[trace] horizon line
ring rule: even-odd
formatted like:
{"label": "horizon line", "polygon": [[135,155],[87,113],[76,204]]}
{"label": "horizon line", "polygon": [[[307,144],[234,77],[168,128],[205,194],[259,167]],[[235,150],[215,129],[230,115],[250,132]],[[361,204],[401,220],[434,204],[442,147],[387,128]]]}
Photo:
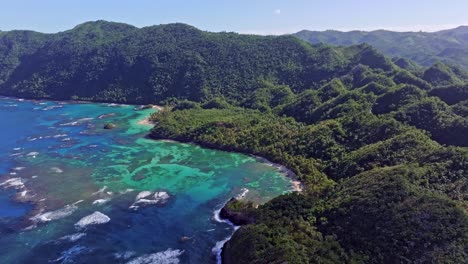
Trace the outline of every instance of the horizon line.
{"label": "horizon line", "polygon": [[225,32],[242,34],[246,35],[275,36],[294,34],[303,31],[322,32],[329,31],[336,31],[345,33],[350,32],[363,32],[386,31],[401,33],[436,33],[442,31],[456,29],[462,27],[468,27],[468,23],[437,25],[425,25],[403,26],[396,26],[382,27],[380,26],[368,28],[337,28],[317,29],[313,29],[306,27],[301,29],[297,28],[270,30],[253,29],[241,30],[210,30],[202,29],[199,27],[182,21],[138,26],[125,22],[107,20],[103,19],[98,19],[96,20],[89,20],[78,23],[68,29],[46,32],[48,31],[41,31],[33,29],[22,29],[20,28],[16,29],[2,30],[0,27],[0,32],[23,31],[31,31],[46,34],[55,34],[71,30],[76,27],[88,23],[105,22],[123,24],[129,25],[139,29],[156,26],[160,26],[174,24],[185,24],[206,32],[219,33]]}

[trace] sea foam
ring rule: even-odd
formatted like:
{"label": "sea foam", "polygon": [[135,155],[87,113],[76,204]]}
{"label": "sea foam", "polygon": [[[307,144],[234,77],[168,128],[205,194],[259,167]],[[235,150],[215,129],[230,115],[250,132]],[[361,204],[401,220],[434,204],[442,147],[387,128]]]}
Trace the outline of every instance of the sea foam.
{"label": "sea foam", "polygon": [[98,199],[92,202],[94,203],[91,204],[95,205],[98,204],[96,205],[100,205],[108,202],[109,201],[111,200],[109,199]]}
{"label": "sea foam", "polygon": [[68,205],[63,208],[53,211],[51,211],[39,214],[29,219],[36,223],[40,223],[47,222],[63,218],[69,216],[73,213],[78,209],[77,206],[73,205]]}
{"label": "sea foam", "polygon": [[110,218],[106,215],[97,211],[92,214],[89,215],[82,218],[76,223],[75,222],[75,226],[79,228],[83,228],[89,225],[95,225],[108,223],[110,220]]}
{"label": "sea foam", "polygon": [[136,196],[135,201],[129,208],[134,210],[138,209],[140,205],[148,205],[165,204],[171,196],[168,193],[163,191],[155,192],[152,199],[149,198],[153,193],[149,191],[142,191]]}
{"label": "sea foam", "polygon": [[178,264],[180,261],[179,257],[183,254],[184,250],[177,250],[167,249],[166,251],[150,254],[144,255],[136,258],[126,263],[129,264]]}
{"label": "sea foam", "polygon": [[20,189],[24,188],[24,183],[22,179],[20,178],[11,178],[1,183],[0,182],[0,186],[2,186],[6,188],[11,188]]}
{"label": "sea foam", "polygon": [[75,245],[69,249],[62,252],[60,257],[55,260],[54,261],[54,262],[67,263],[73,263],[75,262],[74,259],[76,256],[86,252],[92,251],[87,248],[83,246],[79,245]]}
{"label": "sea foam", "polygon": [[86,236],[86,233],[76,233],[74,234],[73,234],[61,237],[60,239],[62,240],[66,240],[70,242],[75,242],[85,236]]}

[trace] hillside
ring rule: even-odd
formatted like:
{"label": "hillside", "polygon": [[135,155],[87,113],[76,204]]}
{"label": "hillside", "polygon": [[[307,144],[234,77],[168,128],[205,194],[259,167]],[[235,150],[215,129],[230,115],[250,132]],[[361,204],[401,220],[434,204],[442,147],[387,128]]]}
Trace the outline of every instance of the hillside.
{"label": "hillside", "polygon": [[367,43],[373,46],[386,55],[392,57],[400,57],[412,60],[424,66],[429,66],[438,61],[448,64],[468,69],[468,26],[461,26],[457,28],[430,33],[424,32],[396,32],[384,30],[370,31],[356,31],[344,32],[332,30],[322,31],[312,31],[304,30],[293,34],[296,36],[311,43],[325,43],[335,45],[344,45],[346,46]]}
{"label": "hillside", "polygon": [[[221,95],[238,100],[246,97],[264,81],[290,85],[295,92],[300,92],[308,88],[317,87],[324,81],[347,73],[353,66],[359,63],[388,70],[394,65],[366,45],[350,48],[336,48],[324,45],[311,46],[291,36],[271,37],[241,35],[233,33],[209,33],[184,24],[172,24],[147,27],[139,29],[129,25],[102,21],[84,23],[64,32],[48,35],[32,32],[15,31],[3,33],[0,37],[0,94],[35,98],[70,99],[133,103],[144,103],[157,102],[171,97],[188,99],[198,101]],[[367,53],[366,58],[362,58],[362,53]]]}

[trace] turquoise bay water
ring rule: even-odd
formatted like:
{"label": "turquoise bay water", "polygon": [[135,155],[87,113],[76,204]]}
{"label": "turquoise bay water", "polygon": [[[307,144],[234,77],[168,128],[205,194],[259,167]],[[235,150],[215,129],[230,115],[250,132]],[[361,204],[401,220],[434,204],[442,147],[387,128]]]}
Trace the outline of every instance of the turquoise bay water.
{"label": "turquoise bay water", "polygon": [[[216,263],[214,247],[233,233],[233,227],[214,218],[214,213],[231,197],[244,193],[247,199],[261,203],[291,190],[291,182],[275,168],[246,155],[204,149],[194,145],[145,139],[145,135],[152,126],[137,124],[154,110],[135,110],[133,106],[83,103],[65,103],[45,101],[34,101],[0,98],[0,119],[2,123],[0,142],[0,263],[157,263],[164,260],[169,263]],[[114,130],[101,129],[108,121],[118,125]],[[81,219],[89,215],[98,216],[91,219],[102,224],[93,224],[90,218]]]}

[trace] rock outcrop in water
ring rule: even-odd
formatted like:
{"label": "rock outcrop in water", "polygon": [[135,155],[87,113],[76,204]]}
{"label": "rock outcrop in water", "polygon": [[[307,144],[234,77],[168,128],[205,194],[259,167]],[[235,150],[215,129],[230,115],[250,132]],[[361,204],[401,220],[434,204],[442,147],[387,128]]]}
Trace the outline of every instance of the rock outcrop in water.
{"label": "rock outcrop in water", "polygon": [[104,129],[115,129],[117,126],[113,123],[107,123],[104,127]]}
{"label": "rock outcrop in water", "polygon": [[220,216],[222,219],[226,219],[233,223],[233,224],[238,226],[243,225],[251,224],[255,222],[255,218],[251,210],[255,208],[251,202],[247,202],[241,201],[236,198],[231,198],[221,210],[220,212]]}

